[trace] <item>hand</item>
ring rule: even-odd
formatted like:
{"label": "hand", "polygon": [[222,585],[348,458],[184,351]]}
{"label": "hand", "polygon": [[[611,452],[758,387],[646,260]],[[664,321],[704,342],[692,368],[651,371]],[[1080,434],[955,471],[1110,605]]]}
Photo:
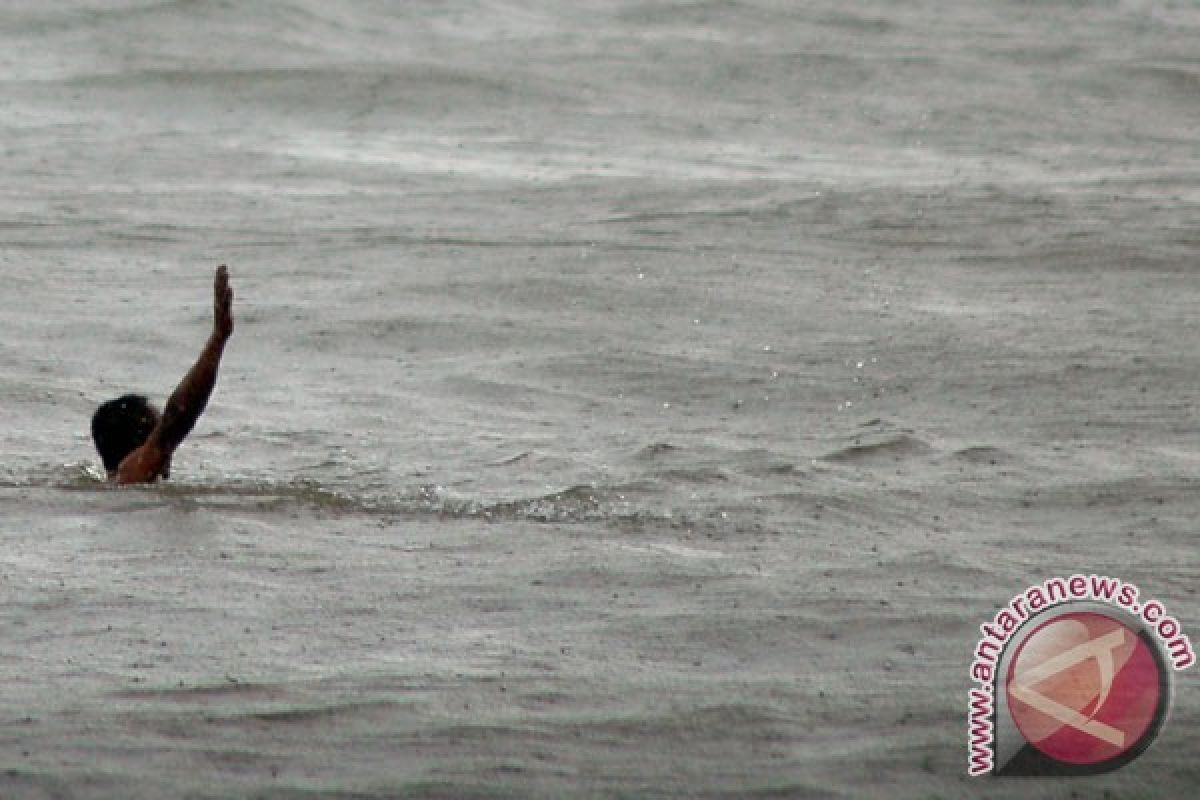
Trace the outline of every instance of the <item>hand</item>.
{"label": "hand", "polygon": [[221,264],[216,271],[214,285],[214,332],[222,338],[227,339],[232,335],[234,324],[232,310],[233,291],[229,284],[227,267]]}

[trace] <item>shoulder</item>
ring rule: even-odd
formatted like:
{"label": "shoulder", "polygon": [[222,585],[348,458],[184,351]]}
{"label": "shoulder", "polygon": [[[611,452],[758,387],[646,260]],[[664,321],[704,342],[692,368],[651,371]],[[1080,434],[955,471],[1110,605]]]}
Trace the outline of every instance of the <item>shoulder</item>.
{"label": "shoulder", "polygon": [[136,449],[123,459],[116,471],[115,482],[119,484],[150,483],[154,482],[165,469],[169,469],[169,454],[157,445],[153,438]]}

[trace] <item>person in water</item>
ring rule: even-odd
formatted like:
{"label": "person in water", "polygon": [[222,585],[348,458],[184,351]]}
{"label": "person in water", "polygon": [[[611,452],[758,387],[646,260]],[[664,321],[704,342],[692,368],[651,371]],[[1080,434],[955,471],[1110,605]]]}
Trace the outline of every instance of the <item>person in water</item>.
{"label": "person in water", "polygon": [[227,267],[223,265],[216,269],[214,288],[214,325],[212,333],[198,359],[169,398],[161,415],[142,395],[128,394],[105,403],[93,415],[91,426],[92,436],[110,481],[120,484],[147,483],[169,477],[171,458],[175,450],[190,432],[206,406],[215,385],[223,350],[233,331],[232,301],[233,291],[229,284]]}

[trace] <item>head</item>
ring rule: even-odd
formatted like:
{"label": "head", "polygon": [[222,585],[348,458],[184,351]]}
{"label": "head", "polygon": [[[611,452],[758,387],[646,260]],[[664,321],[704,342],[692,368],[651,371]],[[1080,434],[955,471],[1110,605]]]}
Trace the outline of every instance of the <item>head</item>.
{"label": "head", "polygon": [[99,407],[93,416],[91,426],[92,436],[107,472],[114,472],[126,456],[144,443],[159,422],[159,413],[142,395],[128,394],[105,403]]}

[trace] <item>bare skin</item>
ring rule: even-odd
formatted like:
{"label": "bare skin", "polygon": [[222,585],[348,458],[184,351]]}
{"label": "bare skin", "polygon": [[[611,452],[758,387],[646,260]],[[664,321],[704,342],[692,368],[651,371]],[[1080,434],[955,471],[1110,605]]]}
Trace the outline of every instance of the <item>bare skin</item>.
{"label": "bare skin", "polygon": [[216,269],[214,285],[214,325],[212,333],[199,357],[168,400],[157,425],[143,444],[124,458],[111,478],[118,484],[148,483],[169,475],[171,455],[190,432],[205,408],[216,383],[220,361],[226,343],[232,335],[234,325],[232,313],[233,291],[229,284],[227,267],[223,265]]}

